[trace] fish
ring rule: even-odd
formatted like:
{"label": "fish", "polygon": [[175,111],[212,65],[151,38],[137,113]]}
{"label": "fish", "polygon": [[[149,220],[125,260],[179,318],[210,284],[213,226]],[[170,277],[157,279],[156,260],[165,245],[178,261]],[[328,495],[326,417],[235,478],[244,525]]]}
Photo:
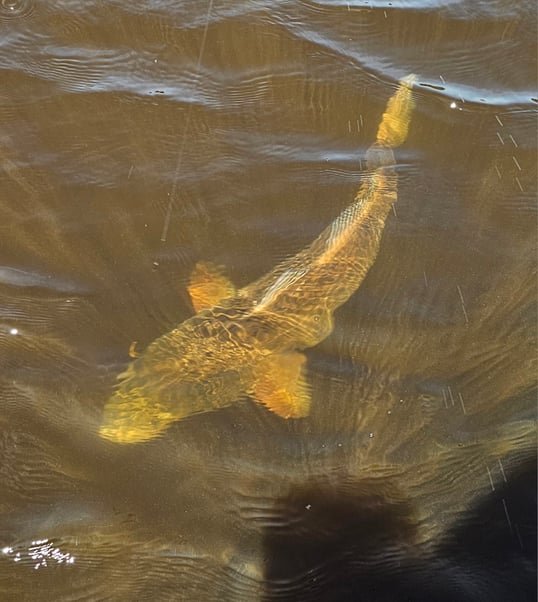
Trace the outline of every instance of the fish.
{"label": "fish", "polygon": [[188,287],[195,315],[153,341],[119,376],[117,387],[104,406],[99,432],[101,438],[120,444],[143,443],[161,435],[171,424],[190,416],[219,409],[248,398],[258,402],[284,419],[303,418],[309,415],[312,396],[306,373],[306,357],[303,351],[320,343],[333,331],[333,312],[346,302],[359,287],[377,256],[386,219],[397,198],[398,181],[393,150],[406,140],[414,103],[412,90],[416,76],[410,75],[401,81],[387,104],[378,127],[376,139],[366,152],[369,170],[353,200],[311,244],[247,286],[237,289],[220,267],[201,261],[194,267]]}

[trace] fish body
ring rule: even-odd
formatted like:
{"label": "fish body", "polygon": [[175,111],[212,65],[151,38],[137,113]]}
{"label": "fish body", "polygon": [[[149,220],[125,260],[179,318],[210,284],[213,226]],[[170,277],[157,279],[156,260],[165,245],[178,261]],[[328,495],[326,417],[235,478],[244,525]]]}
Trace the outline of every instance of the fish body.
{"label": "fish body", "polygon": [[388,104],[378,129],[376,141],[367,152],[369,172],[353,201],[310,245],[256,281],[237,291],[214,265],[199,263],[194,270],[189,288],[196,314],[174,329],[155,340],[119,377],[118,387],[105,406],[100,436],[119,443],[135,443],[152,439],[160,434],[173,422],[194,414],[227,406],[249,395],[285,418],[307,416],[310,404],[310,393],[304,371],[306,358],[300,351],[318,344],[333,330],[333,313],[357,290],[377,255],[386,218],[397,197],[397,179],[393,149],[405,141],[413,105],[411,89],[415,76],[408,76],[400,85]]}

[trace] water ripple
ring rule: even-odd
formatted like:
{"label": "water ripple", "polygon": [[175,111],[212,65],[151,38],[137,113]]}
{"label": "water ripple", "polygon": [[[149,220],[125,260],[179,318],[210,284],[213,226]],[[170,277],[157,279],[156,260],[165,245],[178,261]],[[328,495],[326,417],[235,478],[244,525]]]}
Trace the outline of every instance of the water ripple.
{"label": "water ripple", "polygon": [[34,10],[35,6],[33,0],[0,0],[0,20],[8,20],[21,19],[30,17]]}

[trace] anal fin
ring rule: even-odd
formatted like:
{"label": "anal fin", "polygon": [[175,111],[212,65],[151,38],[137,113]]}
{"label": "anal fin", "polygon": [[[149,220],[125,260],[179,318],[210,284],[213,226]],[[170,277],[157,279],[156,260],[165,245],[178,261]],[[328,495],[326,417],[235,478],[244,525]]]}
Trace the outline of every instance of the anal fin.
{"label": "anal fin", "polygon": [[306,358],[304,354],[297,352],[289,352],[269,356],[260,363],[256,369],[256,379],[252,393],[255,399],[283,418],[297,418],[307,416],[310,408],[311,398],[309,386],[306,380],[304,366],[306,362]]}

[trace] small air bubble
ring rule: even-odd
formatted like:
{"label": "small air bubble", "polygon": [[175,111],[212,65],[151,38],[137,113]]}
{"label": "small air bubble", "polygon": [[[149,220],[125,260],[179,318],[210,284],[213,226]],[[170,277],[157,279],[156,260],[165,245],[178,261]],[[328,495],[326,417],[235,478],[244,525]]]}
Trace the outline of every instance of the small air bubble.
{"label": "small air bubble", "polygon": [[456,102],[453,101],[452,103],[451,101],[450,108],[454,109],[458,107],[457,106]]}
{"label": "small air bubble", "polygon": [[17,335],[19,332],[17,328],[11,328],[9,332],[10,332],[11,335]]}

